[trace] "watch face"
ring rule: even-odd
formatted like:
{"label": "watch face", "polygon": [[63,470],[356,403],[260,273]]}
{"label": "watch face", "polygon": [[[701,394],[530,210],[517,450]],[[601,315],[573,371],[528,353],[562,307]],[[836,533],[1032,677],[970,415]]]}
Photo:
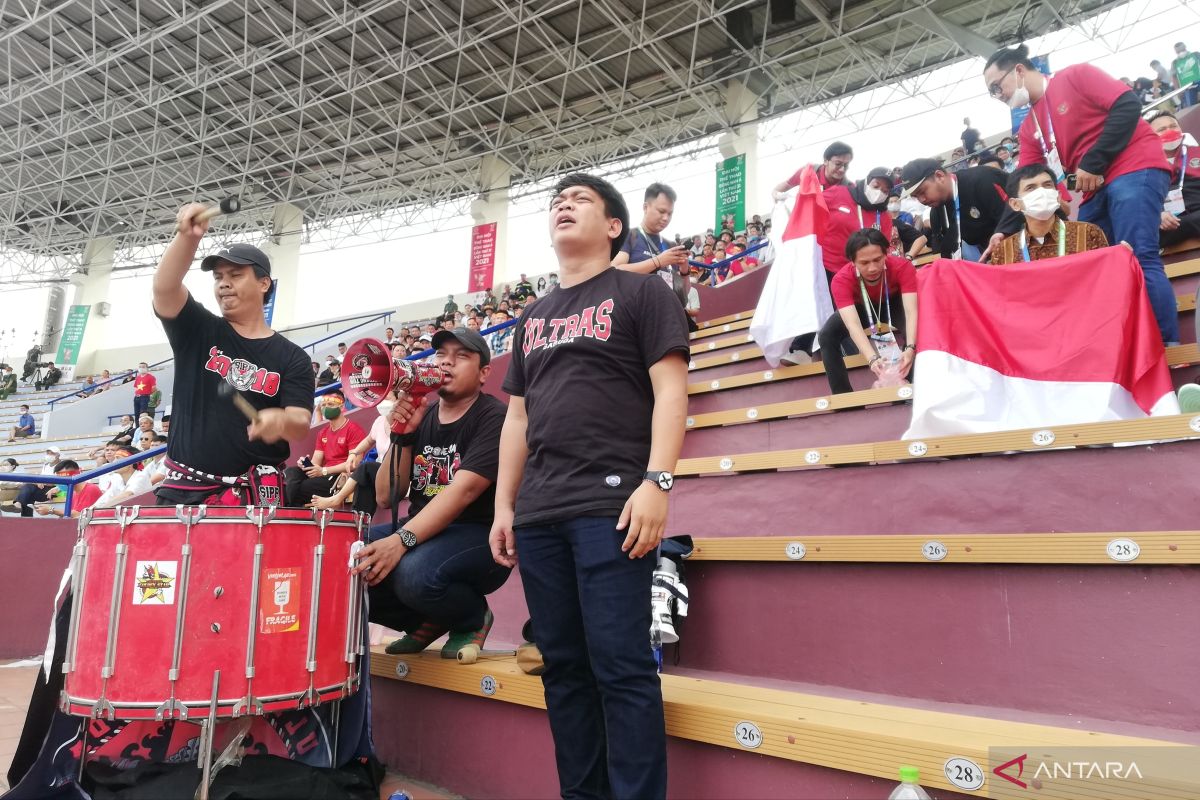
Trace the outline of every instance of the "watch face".
{"label": "watch face", "polygon": [[663,471],[658,474],[657,483],[660,488],[665,491],[669,491],[673,485],[673,475],[669,472]]}

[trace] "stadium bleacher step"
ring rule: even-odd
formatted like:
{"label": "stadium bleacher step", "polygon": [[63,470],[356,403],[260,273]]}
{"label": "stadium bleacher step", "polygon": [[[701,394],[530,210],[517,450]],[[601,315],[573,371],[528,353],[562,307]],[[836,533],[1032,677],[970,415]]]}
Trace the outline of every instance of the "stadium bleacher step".
{"label": "stadium bleacher step", "polygon": [[[713,671],[679,669],[662,675],[663,693],[670,743],[672,796],[727,796],[710,783],[712,769],[703,770],[706,786],[693,785],[689,765],[698,757],[721,759],[722,749],[742,756],[722,760],[722,768],[745,776],[747,770],[780,769],[794,777],[786,797],[831,798],[823,781],[796,780],[814,766],[843,773],[824,777],[844,781],[863,776],[894,783],[894,773],[902,762],[920,767],[923,785],[936,789],[941,797],[960,797],[945,771],[951,759],[962,759],[976,766],[988,763],[989,748],[1029,749],[1043,754],[1075,747],[1194,747],[1200,740],[1195,734],[1157,727],[1113,723],[1067,715],[1036,714],[980,704],[923,703],[799,682],[749,678]],[[383,757],[404,772],[453,738],[456,750],[468,745],[472,729],[521,738],[526,760],[535,757],[530,749],[548,756],[544,717],[541,679],[521,673],[512,657],[495,657],[469,666],[439,658],[436,653],[414,656],[389,656],[378,650],[372,653],[373,690],[384,702],[416,711],[435,701],[442,714],[412,716],[420,725],[376,725],[376,741]],[[541,796],[537,786],[496,786],[494,774],[489,796],[502,796],[524,789],[522,796]],[[973,796],[996,797],[998,777],[984,773]],[[1038,796],[1066,798],[1061,787],[1048,784]],[[470,792],[472,777],[464,774],[458,790]],[[877,787],[875,794],[840,792],[836,796],[884,796]],[[1176,791],[1200,791],[1200,786],[1169,786]],[[1089,793],[1088,797],[1118,797],[1112,794]]]}

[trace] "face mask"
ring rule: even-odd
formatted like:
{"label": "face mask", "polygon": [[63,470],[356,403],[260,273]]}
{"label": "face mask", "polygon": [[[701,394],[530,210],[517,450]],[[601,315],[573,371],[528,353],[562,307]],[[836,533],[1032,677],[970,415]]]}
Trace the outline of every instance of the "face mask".
{"label": "face mask", "polygon": [[47,453],[44,457],[44,461],[47,463],[52,463],[56,458],[52,453]]}
{"label": "face mask", "polygon": [[1013,109],[1021,108],[1030,104],[1030,96],[1028,91],[1025,87],[1023,77],[1020,84],[1011,97],[1007,101],[1008,106]]}
{"label": "face mask", "polygon": [[900,209],[900,203],[889,203],[888,208],[889,213],[898,213]]}
{"label": "face mask", "polygon": [[1179,148],[1183,140],[1183,132],[1179,130],[1165,130],[1160,136],[1164,150],[1168,152],[1173,152]]}
{"label": "face mask", "polygon": [[871,205],[877,205],[881,203],[886,199],[887,195],[886,193],[872,185],[866,185],[864,188],[864,194],[866,198]]}
{"label": "face mask", "polygon": [[330,421],[335,420],[341,416],[342,410],[340,407],[334,406],[325,406],[322,412],[325,419]]}
{"label": "face mask", "polygon": [[381,417],[388,417],[394,409],[395,403],[392,401],[384,400],[379,403],[377,407],[378,412]]}
{"label": "face mask", "polygon": [[1046,188],[1037,188],[1019,197],[1024,207],[1024,213],[1034,219],[1042,221],[1046,220],[1053,216],[1059,207],[1059,196],[1057,190]]}

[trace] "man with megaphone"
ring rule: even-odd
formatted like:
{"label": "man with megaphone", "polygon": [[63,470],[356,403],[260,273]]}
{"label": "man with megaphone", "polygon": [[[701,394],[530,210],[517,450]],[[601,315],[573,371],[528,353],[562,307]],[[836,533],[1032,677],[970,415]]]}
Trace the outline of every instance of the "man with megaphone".
{"label": "man with megaphone", "polygon": [[[376,477],[377,503],[393,509],[393,522],[371,528],[371,543],[359,552],[357,570],[370,585],[370,621],[407,633],[386,647],[391,654],[420,652],[449,632],[441,657],[452,658],[469,643],[482,648],[494,621],[485,597],[503,585],[511,570],[494,562],[487,540],[493,519],[500,433],[505,419],[506,405],[481,389],[490,371],[491,352],[482,336],[472,329],[439,330],[432,339],[434,365],[441,373],[440,389],[419,396],[420,380],[414,380],[407,391],[398,391],[389,416],[392,422],[392,444]],[[354,393],[371,379],[359,380],[365,368],[382,371],[379,361],[359,365],[360,342],[348,350],[347,390],[359,405],[365,398]],[[398,503],[408,497],[408,516],[396,519]]]}

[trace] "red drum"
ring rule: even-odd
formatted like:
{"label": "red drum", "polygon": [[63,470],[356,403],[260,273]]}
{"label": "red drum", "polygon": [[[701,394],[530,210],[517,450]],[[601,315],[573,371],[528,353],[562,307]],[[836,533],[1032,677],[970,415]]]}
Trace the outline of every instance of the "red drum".
{"label": "red drum", "polygon": [[60,704],[65,713],[114,719],[185,719],[209,714],[217,671],[216,716],[223,718],[300,708],[346,697],[359,689],[365,583],[350,573],[349,562],[365,530],[365,517],[355,512],[272,507],[190,506],[162,507],[129,506],[84,513],[72,561],[73,606],[64,665],[65,685]]}

